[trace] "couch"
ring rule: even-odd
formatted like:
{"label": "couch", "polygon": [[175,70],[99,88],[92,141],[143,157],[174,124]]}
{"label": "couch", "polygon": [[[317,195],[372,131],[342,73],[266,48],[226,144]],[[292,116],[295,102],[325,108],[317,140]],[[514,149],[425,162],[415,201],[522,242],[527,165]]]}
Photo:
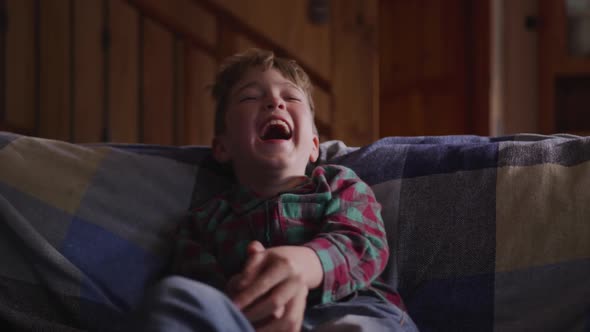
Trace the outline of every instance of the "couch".
{"label": "couch", "polygon": [[[322,142],[320,162],[347,165],[371,185],[383,208],[391,255],[383,277],[402,294],[408,311],[422,331],[590,331],[590,137],[521,135],[501,137],[459,136],[423,137],[388,137],[358,149],[337,141]],[[230,178],[212,161],[208,147],[128,144],[77,144],[0,132],[0,323],[16,331],[125,331],[125,324],[138,304],[145,289],[164,274],[173,244],[170,238],[175,224],[186,216],[186,210],[228,186]]]}

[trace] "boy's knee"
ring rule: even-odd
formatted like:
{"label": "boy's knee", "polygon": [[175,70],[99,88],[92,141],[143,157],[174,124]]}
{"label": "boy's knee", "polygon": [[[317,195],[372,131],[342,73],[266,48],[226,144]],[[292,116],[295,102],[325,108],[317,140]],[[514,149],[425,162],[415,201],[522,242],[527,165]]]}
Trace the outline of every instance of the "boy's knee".
{"label": "boy's knee", "polygon": [[143,302],[143,309],[145,315],[156,314],[156,316],[185,317],[183,316],[209,316],[219,312],[231,310],[231,301],[221,292],[214,288],[203,283],[179,276],[171,276],[163,279],[151,288]]}
{"label": "boy's knee", "polygon": [[[214,288],[203,283],[179,276],[170,276],[160,281],[148,292],[137,320],[139,327],[135,330],[151,331],[248,331],[249,324],[245,318],[241,317],[237,309],[223,293]],[[230,329],[221,328],[226,325],[230,326]]]}
{"label": "boy's knee", "polygon": [[157,283],[154,288],[155,290],[164,292],[178,290],[176,289],[185,290],[198,289],[203,288],[203,292],[208,292],[208,288],[212,288],[197,281],[195,281],[185,277],[175,275],[166,277]]}
{"label": "boy's knee", "polygon": [[173,298],[184,302],[199,303],[206,303],[211,304],[220,301],[225,301],[227,300],[224,294],[216,289],[210,286],[200,282],[192,280],[188,278],[180,276],[170,276],[163,279],[157,284],[155,286],[150,295],[163,299],[172,297]]}

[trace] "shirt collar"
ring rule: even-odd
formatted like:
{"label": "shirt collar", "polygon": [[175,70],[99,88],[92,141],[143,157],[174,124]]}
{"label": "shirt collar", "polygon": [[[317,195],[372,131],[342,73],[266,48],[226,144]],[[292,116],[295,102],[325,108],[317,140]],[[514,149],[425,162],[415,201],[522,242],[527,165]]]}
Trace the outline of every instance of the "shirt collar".
{"label": "shirt collar", "polygon": [[315,185],[311,178],[305,176],[305,180],[293,188],[279,193],[272,197],[266,198],[262,197],[248,187],[247,187],[236,182],[229,191],[228,198],[229,203],[234,213],[238,215],[245,213],[257,207],[266,201],[273,200],[285,193],[302,194],[313,192],[315,189]]}

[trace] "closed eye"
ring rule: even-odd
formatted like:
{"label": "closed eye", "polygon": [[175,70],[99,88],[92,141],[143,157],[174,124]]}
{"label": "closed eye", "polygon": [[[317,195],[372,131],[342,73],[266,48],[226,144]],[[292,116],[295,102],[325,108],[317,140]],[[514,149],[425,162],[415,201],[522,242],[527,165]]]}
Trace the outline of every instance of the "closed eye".
{"label": "closed eye", "polygon": [[301,102],[303,99],[303,93],[297,88],[293,87],[289,85],[284,89],[281,94],[286,101],[291,102]]}
{"label": "closed eye", "polygon": [[250,101],[255,100],[258,98],[254,96],[244,96],[239,99],[239,102]]}

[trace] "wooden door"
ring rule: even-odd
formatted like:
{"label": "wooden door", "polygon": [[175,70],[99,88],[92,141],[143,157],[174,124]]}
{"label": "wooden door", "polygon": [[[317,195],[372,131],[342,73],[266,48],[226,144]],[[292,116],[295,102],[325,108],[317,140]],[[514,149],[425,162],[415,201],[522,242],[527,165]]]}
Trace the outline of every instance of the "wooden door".
{"label": "wooden door", "polygon": [[568,133],[586,136],[590,134],[590,76],[590,54],[587,50],[581,54],[575,51],[577,43],[572,44],[576,39],[585,38],[588,34],[586,29],[590,15],[590,8],[584,7],[581,12],[568,13],[565,0],[539,0],[539,16],[540,20],[538,49],[539,55],[539,120],[540,132],[545,134],[562,133]]}
{"label": "wooden door", "polygon": [[381,0],[380,5],[380,136],[442,135],[455,134],[474,134],[487,135],[488,129],[489,45],[489,0],[417,0],[413,1],[399,0]]}

